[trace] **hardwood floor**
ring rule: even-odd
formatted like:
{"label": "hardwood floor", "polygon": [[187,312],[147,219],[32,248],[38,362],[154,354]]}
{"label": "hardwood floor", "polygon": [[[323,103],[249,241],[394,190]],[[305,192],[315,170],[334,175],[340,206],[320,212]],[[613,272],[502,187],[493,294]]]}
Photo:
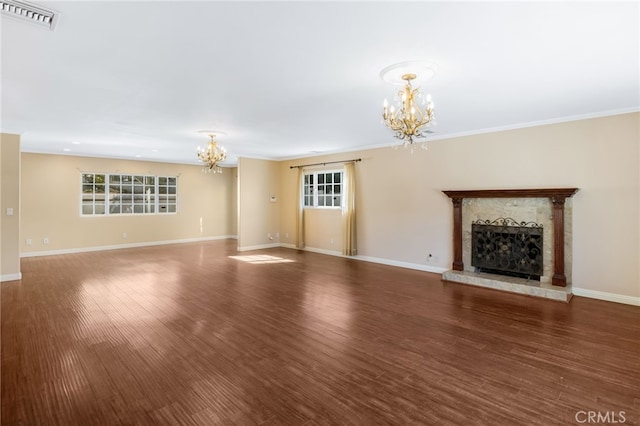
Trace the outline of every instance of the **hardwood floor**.
{"label": "hardwood floor", "polygon": [[440,281],[440,275],[287,249],[236,253],[236,241],[208,242],[22,259],[23,281],[1,284],[2,351],[2,425],[373,425],[452,424],[521,425],[585,424],[590,411],[625,424],[640,424],[640,308],[577,297],[565,304]]}

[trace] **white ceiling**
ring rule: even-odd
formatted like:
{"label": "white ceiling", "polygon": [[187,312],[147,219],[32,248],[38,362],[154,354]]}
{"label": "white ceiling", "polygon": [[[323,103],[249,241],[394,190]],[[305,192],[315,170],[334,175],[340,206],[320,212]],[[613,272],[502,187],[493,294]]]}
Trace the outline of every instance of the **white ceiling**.
{"label": "white ceiling", "polygon": [[422,59],[438,63],[437,76],[422,88],[433,95],[438,123],[431,139],[580,117],[639,110],[640,103],[640,5],[636,2],[336,2],[39,2],[62,14],[54,32],[2,17],[1,66],[1,131],[22,134],[22,151],[195,163],[197,145],[204,145],[208,138],[197,130],[216,128],[229,134],[218,139],[227,148],[232,163],[239,156],[280,159],[394,144],[391,131],[381,125],[382,100],[398,90],[379,79],[382,68],[400,61]]}

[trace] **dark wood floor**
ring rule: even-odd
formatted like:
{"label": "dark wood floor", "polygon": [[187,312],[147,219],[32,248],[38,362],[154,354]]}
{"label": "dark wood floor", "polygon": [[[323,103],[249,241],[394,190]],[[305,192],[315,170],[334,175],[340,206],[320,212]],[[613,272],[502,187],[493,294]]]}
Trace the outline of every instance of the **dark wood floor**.
{"label": "dark wood floor", "polygon": [[234,240],[22,259],[23,281],[1,284],[2,352],[2,425],[321,425],[433,424],[544,425],[576,423],[595,411],[627,424],[639,424],[640,403],[640,308],[576,297],[567,304],[442,282],[440,275],[286,249],[236,253]]}

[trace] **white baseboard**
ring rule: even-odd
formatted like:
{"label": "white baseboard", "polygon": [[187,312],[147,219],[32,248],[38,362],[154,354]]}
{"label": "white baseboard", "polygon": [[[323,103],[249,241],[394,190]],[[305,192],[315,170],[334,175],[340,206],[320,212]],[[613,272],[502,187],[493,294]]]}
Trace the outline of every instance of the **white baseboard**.
{"label": "white baseboard", "polygon": [[399,261],[380,258],[365,256],[358,256],[360,255],[351,258],[365,261],[399,267],[410,269],[418,270],[428,272],[439,273],[443,273],[451,268],[446,268],[434,266],[417,264],[413,263]]}
{"label": "white baseboard", "polygon": [[[358,255],[354,256],[345,256],[339,251],[335,251],[310,247],[306,247],[302,250],[323,254],[369,262],[417,270],[436,273],[442,273],[450,269],[448,268],[438,267],[434,266],[417,264],[367,256]],[[294,245],[288,244],[280,244],[281,247],[297,249]]]}
{"label": "white baseboard", "polygon": [[21,272],[17,272],[19,273],[10,274],[0,275],[0,282],[12,281],[21,280],[22,278],[22,276]]}
{"label": "white baseboard", "polygon": [[91,252],[100,251],[121,249],[142,247],[162,245],[175,244],[216,240],[230,239],[237,238],[237,236],[216,236],[212,237],[201,237],[182,239],[147,242],[131,243],[114,245],[79,248],[64,249],[47,251],[29,252],[19,254],[21,258],[45,256]]}
{"label": "white baseboard", "polygon": [[612,293],[598,291],[573,287],[572,288],[572,292],[575,296],[579,296],[596,299],[613,302],[637,306],[640,306],[640,297],[629,296]]}
{"label": "white baseboard", "polygon": [[305,247],[303,250],[316,253],[334,256],[341,257],[347,257],[349,256],[345,256],[339,251],[330,250],[317,248],[309,247]]}
{"label": "white baseboard", "polygon": [[281,247],[281,243],[271,243],[267,244],[249,246],[239,247],[237,249],[238,252],[256,250],[264,249]]}

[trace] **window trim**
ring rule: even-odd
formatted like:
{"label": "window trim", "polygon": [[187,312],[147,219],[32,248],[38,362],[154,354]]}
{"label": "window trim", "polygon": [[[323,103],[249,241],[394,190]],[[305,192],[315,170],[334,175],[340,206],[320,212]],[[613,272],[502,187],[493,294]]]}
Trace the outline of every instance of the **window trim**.
{"label": "window trim", "polygon": [[[312,199],[313,205],[305,205],[305,195],[304,190],[306,185],[303,180],[301,191],[302,191],[302,199],[303,209],[320,209],[335,210],[343,208],[344,200],[344,168],[340,168],[338,169],[320,169],[304,171],[304,176],[310,175],[314,176],[313,190]],[[341,177],[340,188],[341,189],[340,196],[340,204],[336,206],[319,206],[318,203],[318,175],[322,174],[326,175],[332,173],[340,173]]]}
{"label": "window trim", "polygon": [[[81,218],[96,217],[104,217],[139,216],[162,215],[173,215],[179,213],[178,186],[178,176],[159,175],[128,173],[113,173],[82,171],[80,173],[79,206],[79,214]],[[143,194],[146,192],[144,188],[152,186],[154,188],[153,199],[153,212],[135,212],[135,190],[132,189],[131,196],[131,203],[132,211],[124,213],[120,212],[110,213],[110,189],[111,185],[122,185],[122,176],[130,176],[132,179],[131,186],[135,188],[135,177],[143,177]],[[95,213],[96,202],[95,193],[95,183],[93,183],[94,187],[92,206],[93,206],[92,213],[84,213],[84,187],[86,184],[84,179],[86,175],[104,175],[104,213]],[[161,195],[167,196],[171,195],[175,196],[175,204],[168,201],[164,205],[175,205],[175,211],[161,211],[161,207],[159,190],[160,184],[160,178],[175,179],[175,185],[161,185],[166,188],[175,187],[175,193],[171,194],[169,191]],[[146,184],[146,178],[150,177],[154,179],[153,185]],[[111,178],[113,176],[118,176],[118,182],[114,183]]]}

